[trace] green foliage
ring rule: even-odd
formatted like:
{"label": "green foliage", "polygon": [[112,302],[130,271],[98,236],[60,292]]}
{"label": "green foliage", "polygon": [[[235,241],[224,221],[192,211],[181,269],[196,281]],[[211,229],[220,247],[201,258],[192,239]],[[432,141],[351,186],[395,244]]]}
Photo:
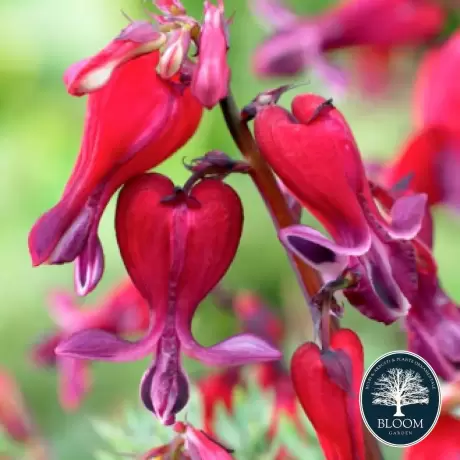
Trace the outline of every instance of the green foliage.
{"label": "green foliage", "polygon": [[[273,460],[281,447],[285,447],[295,458],[304,459],[319,460],[323,458],[312,428],[306,417],[301,416],[308,438],[306,439],[300,435],[294,423],[283,415],[279,421],[278,431],[274,439],[270,441],[267,436],[271,421],[274,398],[272,394],[261,389],[251,381],[246,388],[237,388],[234,393],[233,411],[230,415],[223,406],[217,407],[215,419],[215,429],[217,437],[222,443],[235,451],[234,458],[238,460]],[[116,460],[120,454],[138,455],[158,446],[169,443],[173,437],[172,429],[163,426],[144,409],[127,408],[120,420],[108,421],[97,420],[93,422],[93,428],[104,441],[107,447],[96,452],[96,460]],[[201,411],[196,391],[193,391],[191,400],[184,415],[178,419],[186,420],[196,427],[200,427]]]}
{"label": "green foliage", "polygon": [[23,453],[23,447],[17,443],[11,440],[11,438],[4,432],[0,430],[0,459],[6,458],[7,459],[18,459],[22,458],[20,453]]}

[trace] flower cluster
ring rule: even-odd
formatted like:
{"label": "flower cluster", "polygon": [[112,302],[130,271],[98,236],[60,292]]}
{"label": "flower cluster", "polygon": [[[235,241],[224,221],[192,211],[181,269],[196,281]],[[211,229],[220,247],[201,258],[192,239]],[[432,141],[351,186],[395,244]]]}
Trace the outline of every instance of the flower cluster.
{"label": "flower cluster", "polygon": [[[205,1],[202,22],[189,15],[180,0],[157,0],[153,2],[161,14],[150,14],[152,21],[133,21],[97,55],[72,65],[63,75],[68,94],[87,97],[87,110],[80,150],[60,201],[37,220],[28,237],[32,265],[74,263],[75,293],[84,297],[96,288],[104,273],[104,251],[97,229],[108,203],[118,190],[115,220],[116,240],[128,277],[95,307],[81,311],[70,294],[57,293],[50,299],[51,315],[59,329],[32,348],[32,360],[40,366],[55,366],[60,373],[59,399],[66,409],[76,409],[90,387],[87,360],[120,362],[152,358],[140,382],[140,399],[151,414],[175,433],[172,442],[149,450],[142,458],[231,459],[233,452],[215,439],[215,405],[221,401],[231,413],[234,388],[247,380],[243,366],[249,365],[260,386],[276,394],[266,439],[268,443],[277,436],[281,416],[287,416],[295,426],[298,437],[306,437],[297,409],[298,401],[315,430],[326,459],[363,460],[378,448],[363,428],[357,399],[364,370],[364,348],[356,332],[340,328],[341,307],[337,294],[369,319],[388,325],[400,320],[405,328],[409,349],[426,358],[457,399],[460,356],[460,310],[443,290],[433,252],[432,206],[442,203],[458,206],[456,175],[458,169],[460,92],[453,77],[460,63],[459,33],[424,57],[416,88],[416,132],[393,163],[365,165],[350,126],[332,100],[309,92],[294,96],[290,109],[280,106],[280,98],[295,85],[286,85],[260,93],[240,111],[229,90],[231,74],[227,59],[231,21],[225,17],[224,0]],[[257,75],[293,75],[309,66],[336,84],[343,76],[325,56],[332,51],[351,47],[386,64],[395,49],[420,46],[439,35],[446,18],[442,7],[431,0],[350,0],[313,18],[300,18],[276,0],[257,0],[253,9],[277,29],[256,51],[253,59]],[[218,287],[235,258],[243,231],[244,213],[240,195],[223,179],[238,172],[252,179],[269,210],[280,241],[296,271],[314,327],[314,339],[306,333],[290,361],[279,350],[290,333],[280,317],[267,308],[256,293],[239,290],[232,295]],[[228,128],[246,161],[235,160],[220,150],[212,150],[186,164],[191,176],[181,188],[164,175],[150,171],[183,147],[197,131],[204,108],[211,109],[220,103]],[[191,330],[197,308],[209,294],[236,314],[241,332],[210,347],[200,345]],[[189,402],[190,380],[182,362],[183,354],[221,370],[197,382],[204,408],[204,431],[176,418]],[[432,453],[440,438],[447,459],[459,443],[450,438],[458,424],[450,413],[452,402],[445,394],[447,409],[433,433],[422,443]],[[328,236],[301,222],[302,212],[309,212],[324,228]],[[278,460],[291,458],[289,446],[282,445],[275,454]],[[415,447],[406,451],[406,459],[423,458]]]}

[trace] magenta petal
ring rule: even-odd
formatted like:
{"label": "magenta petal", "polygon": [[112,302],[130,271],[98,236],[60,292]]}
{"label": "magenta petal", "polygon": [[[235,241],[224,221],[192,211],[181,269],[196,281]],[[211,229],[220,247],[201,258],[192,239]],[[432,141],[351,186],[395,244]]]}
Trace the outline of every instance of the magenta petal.
{"label": "magenta petal", "polygon": [[318,231],[307,226],[301,225],[296,225],[280,230],[279,237],[282,243],[290,250],[311,266],[322,273],[326,280],[336,279],[342,272],[349,263],[349,256],[358,256],[363,254],[369,250],[371,241],[370,237],[358,247],[344,247],[339,245],[325,237]]}
{"label": "magenta petal", "polygon": [[210,347],[202,347],[196,342],[188,331],[182,327],[178,327],[178,334],[185,353],[194,358],[208,365],[223,366],[235,366],[261,362],[272,361],[281,359],[282,355],[280,351],[262,339],[252,334],[239,334],[216,344]]}
{"label": "magenta petal", "polygon": [[410,313],[409,314],[405,323],[408,334],[408,349],[426,359],[440,377],[446,380],[451,380],[456,373],[456,370],[443,353],[444,352],[436,341],[436,339],[415,316]]}
{"label": "magenta petal", "polygon": [[131,342],[120,338],[116,335],[102,330],[93,329],[77,332],[61,342],[55,351],[57,355],[83,359],[110,361],[117,361],[119,362],[140,359],[153,352],[156,344],[161,334],[162,327],[155,326],[143,339],[136,342]]}
{"label": "magenta petal", "polygon": [[75,261],[74,272],[74,283],[76,293],[80,296],[85,296],[95,289],[95,288],[101,279],[104,271],[104,255],[102,246],[97,234],[96,231],[92,231],[89,236],[86,244]]}
{"label": "magenta petal", "polygon": [[82,70],[87,66],[91,59],[87,58],[77,62],[69,66],[65,72],[63,78],[64,82],[69,94],[77,96],[81,96],[86,93],[75,91],[76,82],[77,77],[79,77]]}
{"label": "magenta petal", "polygon": [[428,198],[426,194],[416,194],[418,195],[406,196],[398,199],[390,210],[391,224],[388,229],[388,232],[393,239],[404,239],[409,240],[416,237],[421,228],[426,208]]}

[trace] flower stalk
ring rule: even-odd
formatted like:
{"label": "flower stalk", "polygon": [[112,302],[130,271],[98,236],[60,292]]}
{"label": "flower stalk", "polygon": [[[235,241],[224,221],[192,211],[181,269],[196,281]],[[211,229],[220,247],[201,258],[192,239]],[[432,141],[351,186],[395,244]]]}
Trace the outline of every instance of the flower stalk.
{"label": "flower stalk", "polygon": [[[268,209],[277,230],[293,225],[296,223],[283,195],[271,170],[261,156],[251,133],[245,121],[241,119],[240,111],[230,90],[227,96],[220,104],[228,128],[237,146],[243,155],[251,165],[250,175],[265,203]],[[308,266],[302,263],[298,257],[289,255],[291,261],[296,272],[301,288],[309,304],[311,298],[318,292],[321,287],[321,281],[317,272]]]}

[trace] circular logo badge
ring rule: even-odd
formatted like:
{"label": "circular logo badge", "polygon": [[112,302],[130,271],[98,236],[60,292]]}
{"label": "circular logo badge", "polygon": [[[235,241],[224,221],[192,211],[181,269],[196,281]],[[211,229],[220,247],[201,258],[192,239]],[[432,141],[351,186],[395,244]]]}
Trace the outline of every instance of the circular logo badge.
{"label": "circular logo badge", "polygon": [[360,391],[360,406],[363,419],[371,433],[379,440],[385,444],[395,447],[406,447],[417,443],[426,437],[434,427],[439,417],[441,406],[440,387],[438,378],[429,364],[422,357],[407,351],[396,351],[384,355],[374,362],[365,374]]}

